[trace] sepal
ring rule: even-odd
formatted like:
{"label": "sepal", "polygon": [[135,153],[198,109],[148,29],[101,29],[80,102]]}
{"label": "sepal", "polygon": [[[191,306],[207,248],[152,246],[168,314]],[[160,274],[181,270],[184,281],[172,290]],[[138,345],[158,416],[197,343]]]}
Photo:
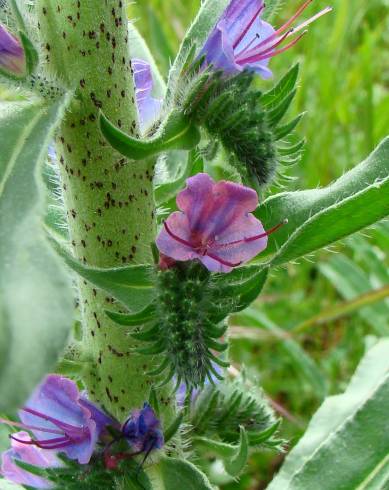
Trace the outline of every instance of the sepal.
{"label": "sepal", "polygon": [[219,457],[223,460],[225,469],[230,476],[234,477],[238,477],[246,466],[249,454],[249,443],[247,433],[244,427],[240,426],[240,432],[239,443],[236,445],[229,444],[202,437],[194,438],[193,442],[195,446],[199,446],[209,452]]}
{"label": "sepal", "polygon": [[245,376],[241,375],[232,381],[228,378],[222,383],[207,386],[199,395],[194,402],[191,412],[191,423],[197,436],[212,438],[216,436],[222,441],[232,444],[237,444],[240,436],[240,426],[245,427],[250,447],[266,446],[273,443],[275,434],[278,429],[279,424],[262,391],[249,383]]}

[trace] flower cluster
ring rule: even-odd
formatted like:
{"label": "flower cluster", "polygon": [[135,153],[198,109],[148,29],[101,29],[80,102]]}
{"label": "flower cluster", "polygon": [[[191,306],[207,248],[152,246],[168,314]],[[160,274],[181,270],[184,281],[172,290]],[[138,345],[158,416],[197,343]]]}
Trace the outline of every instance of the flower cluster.
{"label": "flower cluster", "polygon": [[[314,0],[306,0],[291,18],[280,27],[276,29],[261,18],[266,8],[264,0],[231,0],[228,6],[212,31],[198,55],[198,60],[205,60],[205,66],[211,66],[213,70],[221,70],[225,76],[233,76],[246,70],[256,73],[264,79],[272,78],[272,72],[268,66],[271,59],[293,47],[307,32],[306,28],[312,23],[324,15],[332,11],[332,7],[326,7],[307,20],[293,28],[293,24]],[[142,129],[148,128],[156,120],[160,113],[163,101],[152,97],[153,82],[150,65],[145,60],[133,59],[133,64],[138,110]]]}
{"label": "flower cluster", "polygon": [[53,374],[48,376],[37,388],[19,413],[20,423],[1,419],[3,423],[24,429],[11,435],[11,448],[2,454],[1,475],[11,482],[39,488],[51,488],[51,482],[27,471],[18,465],[17,460],[45,469],[61,467],[64,463],[57,457],[60,453],[82,465],[89,464],[98,444],[106,444],[106,454],[116,440],[107,441],[111,438],[108,428],[118,431],[121,439],[127,441],[129,448],[135,452],[125,454],[129,457],[163,447],[163,436],[159,422],[151,408],[146,404],[142,410],[135,410],[122,426],[115,420],[106,414],[79,392],[76,383],[66,378]]}

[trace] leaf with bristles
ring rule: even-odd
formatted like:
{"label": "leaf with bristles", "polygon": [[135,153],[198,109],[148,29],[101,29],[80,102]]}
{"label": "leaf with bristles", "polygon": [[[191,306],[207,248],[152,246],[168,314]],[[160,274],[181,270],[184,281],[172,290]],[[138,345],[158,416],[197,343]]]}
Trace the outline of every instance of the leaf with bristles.
{"label": "leaf with bristles", "polygon": [[279,104],[282,99],[283,99],[294,90],[297,81],[299,70],[299,66],[300,65],[296,64],[287,72],[277,85],[263,95],[261,99],[261,102],[266,109],[269,110]]}
{"label": "leaf with bristles", "polygon": [[273,127],[277,125],[281,120],[284,116],[289,108],[296,94],[296,90],[293,90],[277,105],[274,108],[267,112],[267,119],[269,124]]}
{"label": "leaf with bristles", "polygon": [[293,131],[297,126],[305,114],[306,113],[302,113],[288,123],[282,126],[276,128],[275,133],[275,140],[279,140],[285,137]]}

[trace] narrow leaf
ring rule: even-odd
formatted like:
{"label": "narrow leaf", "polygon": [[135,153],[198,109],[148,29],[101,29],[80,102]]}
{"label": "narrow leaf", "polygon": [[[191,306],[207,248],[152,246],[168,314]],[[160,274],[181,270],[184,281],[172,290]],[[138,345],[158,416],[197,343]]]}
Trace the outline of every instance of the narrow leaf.
{"label": "narrow leaf", "polygon": [[296,83],[299,71],[299,65],[297,64],[291,68],[275,87],[261,96],[261,103],[266,106],[266,109],[270,110],[275,106],[279,104],[282,99],[283,99],[294,90]]}
{"label": "narrow leaf", "polygon": [[272,265],[279,265],[317,250],[360,230],[386,217],[389,213],[389,139],[385,139],[381,144],[366,160],[348,172],[326,188],[278,194],[269,198],[260,206],[255,214],[267,228],[288,217],[289,223],[277,232],[269,242],[267,249],[261,254],[260,258],[273,254]]}
{"label": "narrow leaf", "polygon": [[72,324],[73,310],[73,291],[67,272],[46,241],[41,219],[44,210],[43,185],[39,180],[41,173],[40,167],[45,159],[48,146],[70,100],[70,95],[50,105],[42,101],[10,103],[4,102],[0,105],[0,133],[1,137],[0,172],[0,351],[3,355],[0,364],[0,410],[11,412],[23,403],[33,388],[47,372],[55,366],[57,359],[65,344]]}
{"label": "narrow leaf", "polygon": [[154,488],[159,488],[165,490],[175,489],[196,490],[213,490],[213,488],[204,474],[193,464],[184,460],[174,458],[162,457],[157,465],[152,465],[144,471],[146,472],[154,483]]}
{"label": "narrow leaf", "polygon": [[238,448],[237,452],[234,456],[230,461],[226,461],[224,464],[226,470],[231,476],[235,477],[239,476],[242,472],[247,462],[248,458],[248,437],[246,431],[242,425],[240,428],[240,439]]}
{"label": "narrow leaf", "polygon": [[120,325],[129,326],[135,326],[143,324],[152,320],[155,318],[156,312],[155,304],[151,303],[145,308],[139,312],[134,314],[122,314],[112,311],[106,311],[107,316]]}
{"label": "narrow leaf", "polygon": [[154,276],[155,272],[153,266],[147,265],[137,265],[118,268],[111,268],[103,269],[90,267],[83,264],[73,257],[67,249],[52,238],[50,241],[57,252],[64,260],[68,266],[76,272],[82,277],[110,294],[116,299],[124,304],[130,311],[139,312],[148,306],[154,298]]}
{"label": "narrow leaf", "polygon": [[283,466],[268,488],[270,490],[300,490],[320,488],[320,490],[349,489],[386,488],[373,485],[374,481],[387,481],[388,471],[389,437],[388,439],[389,424],[387,414],[387,408],[389,404],[389,339],[386,338],[377,343],[364,357],[344,394],[328,398],[314,415],[304,436],[287,457]]}
{"label": "narrow leaf", "polygon": [[195,126],[192,125],[181,113],[174,111],[169,115],[157,134],[153,138],[147,139],[140,139],[134,138],[125,133],[115,126],[101,112],[99,117],[101,132],[113,148],[123,155],[133,160],[143,160],[155,155],[162,153],[168,150],[189,150],[195,147],[200,141],[200,134]]}

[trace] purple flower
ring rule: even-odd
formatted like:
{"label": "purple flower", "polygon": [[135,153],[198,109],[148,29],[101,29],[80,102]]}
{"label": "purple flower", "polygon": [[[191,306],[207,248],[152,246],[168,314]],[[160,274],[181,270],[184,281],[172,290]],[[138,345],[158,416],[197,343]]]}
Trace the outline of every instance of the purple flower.
{"label": "purple flower", "polygon": [[81,396],[75,382],[58,375],[48,375],[34,392],[23,409],[19,413],[22,424],[10,423],[31,431],[34,437],[31,441],[20,440],[16,434],[11,436],[14,441],[27,445],[33,445],[44,450],[52,450],[65,453],[68,458],[77,460],[81,464],[88,464],[98,440],[108,425],[113,425],[114,421],[86,399]]}
{"label": "purple flower", "polygon": [[16,75],[23,75],[25,71],[25,56],[24,51],[19,41],[0,23],[0,68],[12,73]]}
{"label": "purple flower", "polygon": [[156,241],[157,246],[162,255],[181,261],[185,261],[198,259],[212,272],[229,272],[235,267],[250,260],[266,248],[268,235],[279,228],[281,224],[266,232],[260,221],[250,213],[256,209],[258,202],[258,197],[255,191],[242,185],[226,181],[214,182],[208,174],[200,173],[188,179],[186,188],[177,195],[177,206],[181,211],[172,213],[164,223],[163,227]]}
{"label": "purple flower", "polygon": [[[264,79],[270,78],[273,72],[267,67],[271,58],[289,49],[297,43],[305,33],[305,28],[316,19],[332,10],[328,7],[324,9],[307,21],[294,28],[290,28],[294,22],[309,5],[314,0],[307,0],[286,23],[276,30],[268,23],[261,19],[265,6],[264,0],[232,0],[222,15],[217,24],[211,33],[199,56],[204,56],[207,64],[212,64],[214,68],[223,70],[227,74],[236,74],[246,69],[257,72]],[[288,38],[303,30],[300,35],[287,43]]]}
{"label": "purple flower", "polygon": [[162,100],[153,98],[151,94],[153,89],[153,80],[150,66],[147,62],[140,59],[132,59],[132,67],[134,71],[134,77],[135,91],[139,117],[141,129],[143,131],[147,130],[158,117],[161,111],[162,105]]}
{"label": "purple flower", "polygon": [[149,404],[146,402],[141,410],[134,410],[128,420],[124,424],[122,428],[122,432],[125,438],[136,452],[139,453],[145,452],[147,454],[154,449],[161,449],[164,444],[164,439],[160,422]]}
{"label": "purple flower", "polygon": [[50,451],[44,450],[32,444],[31,438],[27,432],[22,431],[15,434],[15,438],[11,442],[11,449],[5,451],[2,455],[1,475],[6,479],[16,484],[25,485],[39,489],[47,489],[52,488],[52,484],[44,478],[33,474],[19,467],[15,461],[18,460],[41,468],[62,467],[62,463],[57,459],[54,451]]}

